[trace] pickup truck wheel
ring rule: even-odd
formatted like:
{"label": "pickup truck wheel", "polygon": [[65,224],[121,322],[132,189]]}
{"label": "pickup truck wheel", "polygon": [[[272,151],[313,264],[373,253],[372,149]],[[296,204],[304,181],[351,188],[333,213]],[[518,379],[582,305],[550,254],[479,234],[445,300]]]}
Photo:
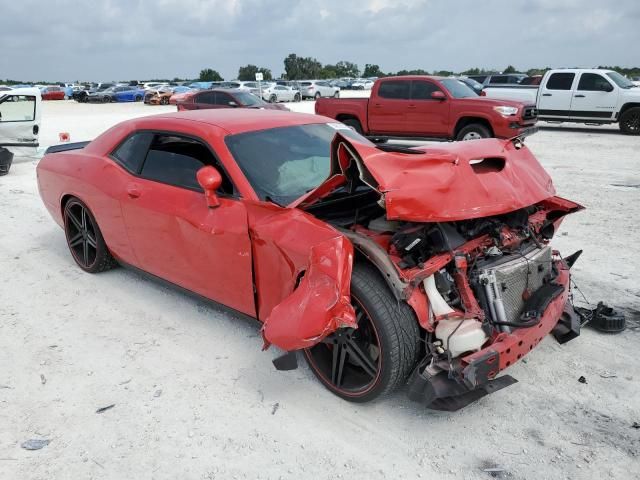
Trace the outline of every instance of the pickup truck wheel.
{"label": "pickup truck wheel", "polygon": [[321,97],[321,93],[320,92],[316,92],[315,96],[314,97],[315,100],[317,100]]}
{"label": "pickup truck wheel", "polygon": [[304,350],[305,357],[311,369],[316,376],[331,392],[344,399],[354,402],[363,403],[390,392],[405,382],[407,377],[416,364],[420,347],[419,327],[411,308],[404,302],[397,301],[378,272],[370,265],[354,264],[351,287],[352,304],[356,314],[357,328],[341,328],[325,338],[322,342],[311,348]]}
{"label": "pickup truck wheel", "polygon": [[635,107],[627,110],[621,115],[619,122],[619,127],[621,131],[625,134],[630,135],[640,135],[640,107]]}
{"label": "pickup truck wheel", "polygon": [[361,125],[359,121],[357,119],[349,118],[350,119],[346,119],[341,123],[343,123],[351,128],[361,135],[363,134],[363,130]]}
{"label": "pickup truck wheel", "polygon": [[491,133],[484,125],[476,123],[472,123],[461,129],[456,138],[457,141],[477,140],[477,139],[488,138],[492,137]]}

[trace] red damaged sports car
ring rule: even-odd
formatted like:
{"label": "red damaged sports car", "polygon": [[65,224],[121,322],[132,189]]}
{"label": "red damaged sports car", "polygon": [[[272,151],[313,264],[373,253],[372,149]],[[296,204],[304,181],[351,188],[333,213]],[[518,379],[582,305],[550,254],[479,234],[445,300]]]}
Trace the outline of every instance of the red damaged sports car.
{"label": "red damaged sports car", "polygon": [[265,347],[273,344],[287,352],[273,362],[280,369],[296,368],[299,349],[318,379],[335,394],[352,401],[365,402],[408,382],[410,396],[431,408],[454,410],[516,381],[510,375],[497,375],[528,353],[551,331],[561,343],[578,336],[580,324],[570,304],[570,269],[580,252],[564,258],[548,245],[564,216],[583,208],[556,195],[550,178],[520,139],[490,139],[413,148],[375,145],[348,128],[325,117],[278,111],[255,111],[245,109],[180,112],[129,120],[112,128],[91,142],[51,147],[37,167],[40,194],[49,212],[64,230],[70,251],[80,268],[93,274],[123,263],[261,321]]}

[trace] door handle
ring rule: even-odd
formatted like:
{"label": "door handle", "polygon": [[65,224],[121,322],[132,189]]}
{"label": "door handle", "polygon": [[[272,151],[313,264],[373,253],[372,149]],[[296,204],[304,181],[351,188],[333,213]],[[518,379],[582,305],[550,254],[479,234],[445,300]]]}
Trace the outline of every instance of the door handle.
{"label": "door handle", "polygon": [[415,109],[416,107],[416,105],[408,105],[408,108],[411,109]]}
{"label": "door handle", "polygon": [[134,185],[127,187],[127,194],[129,197],[133,199],[138,198],[142,195],[138,187]]}
{"label": "door handle", "polygon": [[381,107],[381,104],[374,104],[374,107],[379,108]]}
{"label": "door handle", "polygon": [[585,95],[579,94],[575,95],[574,96],[574,97],[579,98],[585,98]]}
{"label": "door handle", "polygon": [[543,96],[552,96],[552,94],[548,93],[544,93]]}

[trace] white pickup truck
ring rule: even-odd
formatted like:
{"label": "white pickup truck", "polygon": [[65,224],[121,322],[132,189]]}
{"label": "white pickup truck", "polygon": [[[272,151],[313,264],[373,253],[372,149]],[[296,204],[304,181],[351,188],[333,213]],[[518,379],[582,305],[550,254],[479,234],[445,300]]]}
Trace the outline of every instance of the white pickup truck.
{"label": "white pickup truck", "polygon": [[618,72],[601,69],[554,69],[545,73],[539,86],[528,86],[520,85],[495,87],[487,86],[483,90],[486,96],[499,99],[522,101],[536,104],[538,112],[538,119],[555,122],[571,122],[591,124],[599,124],[618,123],[621,131],[628,135],[640,135],[640,88]]}
{"label": "white pickup truck", "polygon": [[18,147],[38,147],[38,138],[41,116],[41,94],[39,88],[20,88],[0,92],[0,175],[8,174],[13,158],[13,153],[7,148]]}

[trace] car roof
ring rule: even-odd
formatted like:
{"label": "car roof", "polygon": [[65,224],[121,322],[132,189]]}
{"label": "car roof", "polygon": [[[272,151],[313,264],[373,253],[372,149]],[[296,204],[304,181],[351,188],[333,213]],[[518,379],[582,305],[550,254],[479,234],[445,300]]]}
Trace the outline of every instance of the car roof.
{"label": "car roof", "polygon": [[[155,120],[161,119],[195,121],[211,125],[223,129],[232,135],[246,132],[300,125],[336,122],[324,116],[276,110],[250,109],[202,109],[169,113],[145,117],[144,119]],[[139,123],[142,119],[136,119]]]}

